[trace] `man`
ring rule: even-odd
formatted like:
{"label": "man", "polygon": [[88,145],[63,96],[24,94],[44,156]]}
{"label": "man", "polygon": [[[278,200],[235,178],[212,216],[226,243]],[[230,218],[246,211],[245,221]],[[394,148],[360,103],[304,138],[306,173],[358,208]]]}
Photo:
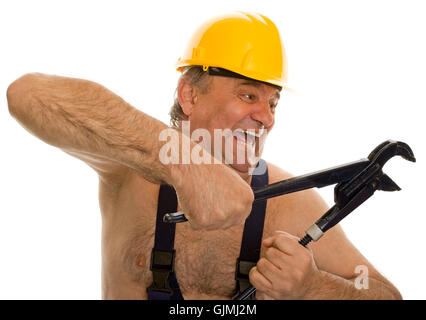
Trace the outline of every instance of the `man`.
{"label": "man", "polygon": [[[253,194],[250,187],[253,177],[249,174],[261,156],[264,138],[274,125],[274,112],[287,78],[286,60],[278,30],[269,18],[256,14],[234,13],[217,17],[205,23],[196,31],[178,64],[178,69],[184,72],[178,83],[176,102],[171,111],[173,129],[131,106],[115,94],[98,84],[86,80],[39,74],[26,74],[8,86],[7,96],[10,113],[29,131],[44,141],[85,162],[99,174],[100,204],[102,215],[102,269],[103,299],[148,299],[147,288],[152,288],[153,274],[150,269],[152,250],[156,233],[156,215],[159,204],[160,184],[173,186],[179,200],[177,209],[184,212],[189,222],[176,225],[174,241],[175,256],[173,268],[183,299],[230,299],[236,292],[235,272],[245,221],[252,208]],[[271,199],[267,201],[259,262],[249,272],[250,283],[257,289],[256,299],[401,299],[399,291],[374,268],[348,240],[339,226],[332,229],[318,242],[305,248],[297,243],[306,228],[329,208],[315,191],[308,190]],[[190,135],[200,128],[213,135],[216,129],[231,130],[234,134],[226,137],[219,154],[204,144],[204,150],[183,131],[184,120],[190,123]],[[172,148],[182,151],[178,161],[168,161],[164,148],[170,142],[159,138],[170,129],[178,139]],[[289,178],[291,174],[267,162],[269,184]],[[357,286],[358,271],[360,266],[368,270],[368,286]],[[193,162],[192,154],[202,154],[204,161]],[[237,161],[241,150],[247,153],[242,161]],[[191,163],[183,163],[182,158],[191,158]]]}

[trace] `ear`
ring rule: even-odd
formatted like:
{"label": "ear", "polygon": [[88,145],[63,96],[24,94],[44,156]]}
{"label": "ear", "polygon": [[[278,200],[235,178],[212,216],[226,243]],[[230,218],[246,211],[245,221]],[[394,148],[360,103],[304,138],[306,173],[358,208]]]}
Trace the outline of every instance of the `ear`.
{"label": "ear", "polygon": [[178,93],[177,95],[180,106],[181,104],[182,110],[186,116],[190,116],[193,110],[195,104],[197,100],[197,91],[195,87],[187,82],[184,78],[179,79],[178,88]]}

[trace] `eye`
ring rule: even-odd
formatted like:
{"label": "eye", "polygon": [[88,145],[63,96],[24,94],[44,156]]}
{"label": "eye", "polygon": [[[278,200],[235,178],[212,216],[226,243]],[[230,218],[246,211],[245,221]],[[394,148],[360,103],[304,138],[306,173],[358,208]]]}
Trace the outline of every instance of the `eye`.
{"label": "eye", "polygon": [[241,93],[242,100],[252,102],[256,100],[256,96],[252,94],[246,93],[242,94]]}
{"label": "eye", "polygon": [[273,103],[271,103],[270,106],[271,110],[274,112],[277,106],[277,104]]}

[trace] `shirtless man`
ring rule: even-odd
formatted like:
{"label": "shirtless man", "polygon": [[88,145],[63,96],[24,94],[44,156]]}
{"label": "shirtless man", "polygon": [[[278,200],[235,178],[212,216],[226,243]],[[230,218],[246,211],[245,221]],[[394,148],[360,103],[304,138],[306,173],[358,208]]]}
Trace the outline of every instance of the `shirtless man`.
{"label": "shirtless man", "polygon": [[[135,108],[101,85],[86,80],[34,73],[23,75],[9,86],[7,96],[10,114],[27,130],[44,141],[85,162],[99,174],[99,199],[102,216],[102,289],[104,299],[147,299],[147,289],[153,281],[150,266],[151,252],[154,242],[155,224],[160,184],[169,184],[175,188],[179,201],[179,210],[183,210],[189,222],[176,225],[175,247],[176,251],[175,271],[183,297],[187,299],[230,299],[235,292],[235,262],[239,254],[244,223],[250,212],[253,196],[250,186],[249,162],[225,164],[197,164],[163,163],[159,158],[160,151],[166,142],[159,139],[160,133],[169,127]],[[256,299],[400,299],[401,295],[395,287],[377,271],[348,240],[339,226],[334,227],[320,241],[305,248],[297,243],[307,228],[328,209],[326,204],[314,190],[308,190],[268,200],[260,259],[250,271],[250,281],[257,290]],[[182,120],[190,120],[191,132],[198,128],[206,129],[213,136],[213,129],[252,129],[259,133],[261,128],[270,131],[274,125],[274,113],[286,75],[284,52],[278,52],[278,58],[270,53],[282,49],[281,42],[277,48],[276,27],[264,16],[239,13],[232,16],[221,16],[208,25],[213,29],[224,23],[234,24],[235,28],[224,27],[228,35],[234,31],[240,34],[227,44],[224,37],[220,37],[222,49],[226,51],[226,45],[235,47],[225,57],[236,58],[238,41],[264,41],[261,46],[268,61],[263,68],[273,65],[279,69],[279,77],[269,77],[231,70],[247,78],[209,74],[206,70],[215,64],[199,64],[204,67],[190,67],[196,62],[180,62],[180,67],[188,69],[179,80],[176,101],[179,107],[171,112],[174,131],[180,139],[177,148],[188,142],[190,151],[199,146],[180,131]],[[289,178],[291,174],[268,162],[269,184]],[[356,288],[357,266],[368,267],[368,288]],[[189,59],[199,60],[208,44],[204,43],[200,50],[190,46]],[[255,64],[262,52],[254,51],[245,56],[247,68]],[[262,146],[260,140],[256,139],[256,157],[260,158]],[[241,141],[234,140],[236,148]]]}

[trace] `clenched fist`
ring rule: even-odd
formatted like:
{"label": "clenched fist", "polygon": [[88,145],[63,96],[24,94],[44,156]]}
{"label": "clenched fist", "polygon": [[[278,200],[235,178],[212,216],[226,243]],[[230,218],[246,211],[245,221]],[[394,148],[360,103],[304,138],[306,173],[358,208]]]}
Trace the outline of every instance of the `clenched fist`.
{"label": "clenched fist", "polygon": [[249,184],[240,177],[235,171],[223,164],[190,164],[179,167],[179,177],[173,185],[177,194],[181,208],[190,225],[194,229],[203,229],[207,230],[226,229],[244,223],[251,211],[254,195]]}
{"label": "clenched fist", "polygon": [[263,240],[262,244],[264,247],[264,256],[258,262],[256,266],[252,268],[249,275],[250,281],[256,289],[256,298],[260,300],[269,299],[285,300],[290,299],[300,299],[304,298],[310,289],[314,288],[319,278],[319,272],[314,261],[312,253],[310,249],[304,247],[297,242],[301,239],[282,231],[276,231],[273,236]]}

